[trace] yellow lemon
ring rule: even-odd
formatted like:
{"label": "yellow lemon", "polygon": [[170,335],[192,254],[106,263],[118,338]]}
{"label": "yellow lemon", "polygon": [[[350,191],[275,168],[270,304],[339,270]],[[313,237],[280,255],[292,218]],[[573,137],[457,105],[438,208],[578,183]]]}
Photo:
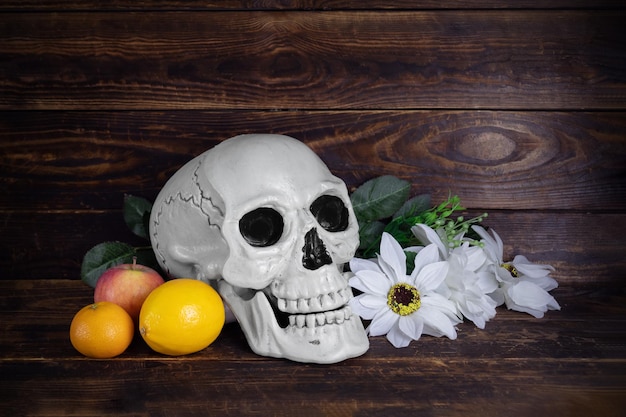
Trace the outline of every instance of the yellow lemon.
{"label": "yellow lemon", "polygon": [[168,281],[156,288],[148,295],[141,308],[139,318],[139,332],[150,348],[160,353],[173,356],[189,354],[199,351],[207,347],[218,337],[225,323],[225,313],[223,301],[218,293],[209,285],[201,281],[185,278],[181,278]]}

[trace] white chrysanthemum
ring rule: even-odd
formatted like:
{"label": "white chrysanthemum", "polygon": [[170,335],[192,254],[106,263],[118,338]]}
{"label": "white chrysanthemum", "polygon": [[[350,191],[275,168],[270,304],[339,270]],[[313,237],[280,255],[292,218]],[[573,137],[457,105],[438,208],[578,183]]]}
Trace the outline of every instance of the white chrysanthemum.
{"label": "white chrysanthemum", "polygon": [[[495,316],[497,304],[495,300],[488,295],[498,289],[498,283],[494,275],[480,269],[487,260],[486,254],[480,247],[472,246],[467,242],[457,247],[452,249],[450,244],[443,243],[442,234],[423,224],[418,224],[411,229],[416,237],[424,244],[430,243],[436,245],[442,258],[448,260],[450,266],[444,282],[449,297],[454,303],[463,316],[474,323],[478,327],[483,329],[487,321]],[[459,240],[463,237],[459,236]]]}
{"label": "white chrysanthemum", "polygon": [[503,259],[503,243],[498,234],[492,229],[493,237],[483,228],[479,226],[472,226],[473,230],[482,238],[483,248],[490,263],[489,269],[495,276],[499,283],[499,288],[491,294],[498,305],[505,304],[509,309],[527,313],[537,318],[542,318],[547,310],[560,310],[559,303],[547,292],[557,287],[557,282],[548,274],[554,269],[549,265],[534,264],[528,261],[526,257],[519,255],[515,257],[513,262],[505,263]]}
{"label": "white chrysanthemum", "polygon": [[436,291],[444,280],[449,267],[448,262],[440,261],[437,247],[432,244],[420,250],[415,259],[415,267],[411,275],[406,275],[406,256],[399,243],[389,233],[384,233],[381,241],[380,252],[376,261],[354,258],[349,264],[354,275],[350,280],[350,285],[363,293],[351,299],[350,304],[354,312],[364,319],[372,321],[366,330],[373,336],[386,335],[388,340],[396,347],[405,347],[413,340],[418,340],[423,333],[437,337],[446,336],[454,340],[457,335],[454,326],[460,322],[454,304]]}
{"label": "white chrysanthemum", "polygon": [[464,317],[473,322],[479,329],[484,329],[486,322],[495,317],[496,313],[497,302],[488,295],[499,288],[497,282],[492,275],[484,271],[476,272],[481,263],[475,270],[470,260],[474,254],[483,252],[478,247],[470,247],[468,243],[454,249],[450,254],[448,260],[450,268],[445,281],[450,291],[450,297]]}

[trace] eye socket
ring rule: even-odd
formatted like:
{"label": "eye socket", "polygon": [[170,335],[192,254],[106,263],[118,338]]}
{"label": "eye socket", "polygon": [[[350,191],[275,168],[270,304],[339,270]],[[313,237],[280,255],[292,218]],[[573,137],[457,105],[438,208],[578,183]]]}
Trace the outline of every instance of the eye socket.
{"label": "eye socket", "polygon": [[330,232],[338,232],[346,230],[348,227],[349,221],[349,215],[348,210],[342,200],[338,197],[330,195],[323,195],[316,199],[311,206],[310,210],[313,215],[322,228]]}
{"label": "eye socket", "polygon": [[254,210],[246,214],[240,219],[239,224],[240,232],[244,238],[251,246],[258,247],[267,247],[277,243],[283,233],[284,223],[281,214],[272,208],[262,207]]}

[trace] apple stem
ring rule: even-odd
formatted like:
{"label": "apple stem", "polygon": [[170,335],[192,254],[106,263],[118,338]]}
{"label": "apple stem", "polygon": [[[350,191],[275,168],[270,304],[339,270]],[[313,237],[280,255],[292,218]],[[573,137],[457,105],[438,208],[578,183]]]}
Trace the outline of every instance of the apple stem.
{"label": "apple stem", "polygon": [[137,264],[137,256],[133,256],[132,270],[133,268],[134,270]]}

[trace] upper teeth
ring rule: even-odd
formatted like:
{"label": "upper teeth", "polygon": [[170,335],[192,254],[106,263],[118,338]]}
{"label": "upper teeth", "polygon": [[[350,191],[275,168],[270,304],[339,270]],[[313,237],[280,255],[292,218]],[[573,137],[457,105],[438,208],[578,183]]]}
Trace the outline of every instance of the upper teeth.
{"label": "upper teeth", "polygon": [[336,309],[347,304],[351,296],[348,288],[344,288],[332,293],[324,294],[310,298],[293,299],[277,298],[276,302],[278,309],[286,313],[299,314],[303,314],[323,312]]}

